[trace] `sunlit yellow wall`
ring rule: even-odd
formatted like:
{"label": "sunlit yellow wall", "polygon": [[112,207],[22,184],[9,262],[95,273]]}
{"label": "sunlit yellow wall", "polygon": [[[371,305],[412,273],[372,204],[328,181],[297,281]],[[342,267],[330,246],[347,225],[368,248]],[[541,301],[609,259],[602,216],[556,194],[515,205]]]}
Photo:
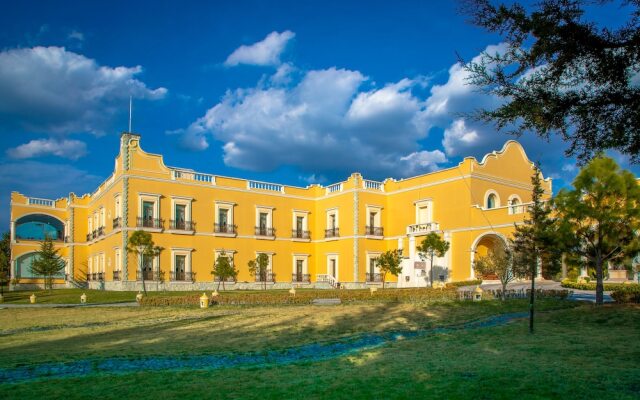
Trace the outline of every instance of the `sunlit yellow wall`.
{"label": "sunlit yellow wall", "polygon": [[[509,141],[501,151],[490,154],[480,161],[468,157],[455,167],[401,180],[388,179],[378,188],[368,188],[360,174],[353,174],[341,183],[339,190],[314,185],[304,188],[285,186],[280,191],[249,188],[247,180],[217,176],[214,182],[195,181],[164,165],[162,157],[144,152],[136,135],[124,135],[120,151],[127,150],[116,158],[114,173],[91,195],[58,200],[52,209],[26,205],[27,197],[12,192],[11,221],[31,212],[49,213],[65,221],[69,220],[73,209],[73,241],[58,245],[66,258],[69,254],[69,247],[73,246],[74,277],[81,280],[86,277],[89,258],[104,256],[105,280],[111,281],[116,264],[123,265],[123,260],[116,260],[116,250],[120,250],[127,262],[128,280],[135,281],[138,261],[133,254],[126,255],[126,237],[136,230],[136,219],[141,216],[140,195],[159,195],[160,218],[164,220],[164,231],[152,233],[154,242],[163,248],[158,261],[167,281],[172,265],[172,250],[191,250],[191,269],[199,283],[213,281],[211,273],[216,251],[223,250],[234,255],[234,261],[240,272],[238,281],[253,281],[246,264],[260,252],[272,253],[272,268],[278,282],[289,282],[294,268],[293,255],[308,255],[308,272],[315,281],[317,274],[327,274],[327,257],[338,256],[338,280],[342,282],[363,282],[368,269],[367,256],[398,248],[399,239],[407,257],[409,243],[407,227],[416,223],[416,202],[430,200],[432,205],[432,220],[450,240],[450,279],[461,280],[470,278],[472,254],[484,254],[487,249],[479,240],[483,235],[491,234],[506,238],[513,232],[513,224],[523,220],[525,213],[511,214],[506,206],[509,196],[516,195],[525,203],[530,201],[532,165],[517,142]],[[196,224],[194,234],[169,233],[173,198],[191,198],[191,220]],[[214,234],[216,200],[233,203],[233,223],[238,226],[237,237],[223,237]],[[275,238],[260,238],[255,235],[257,206],[272,209],[273,226],[276,230]],[[306,211],[311,240],[293,240],[294,211]],[[88,227],[87,218],[101,209],[105,210],[104,235],[87,241]],[[384,237],[374,237],[364,232],[369,220],[368,207],[373,207],[380,211],[380,224],[384,230]],[[126,211],[127,227],[112,228],[116,214],[115,199],[118,194],[128,204]],[[339,237],[325,238],[329,210],[337,210]],[[38,243],[12,243],[12,255],[14,259],[36,248]],[[500,197],[499,208],[485,210],[486,194],[490,189]],[[551,191],[551,181],[544,181],[549,196]],[[415,243],[419,244],[422,237],[418,234]],[[394,277],[388,276],[387,281],[395,281]]]}

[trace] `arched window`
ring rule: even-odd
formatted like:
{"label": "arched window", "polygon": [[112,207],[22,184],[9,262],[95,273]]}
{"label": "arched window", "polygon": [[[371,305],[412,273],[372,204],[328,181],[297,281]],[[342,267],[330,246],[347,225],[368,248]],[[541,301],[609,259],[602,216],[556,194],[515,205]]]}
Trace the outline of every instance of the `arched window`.
{"label": "arched window", "polygon": [[497,196],[495,194],[491,193],[487,198],[486,204],[486,208],[488,209],[492,209],[496,207]]}
{"label": "arched window", "polygon": [[17,240],[37,240],[41,241],[48,237],[54,240],[63,240],[64,234],[64,226],[63,222],[51,216],[43,214],[32,214],[19,218],[16,222],[15,234]]}
{"label": "arched window", "polygon": [[513,197],[509,202],[509,213],[512,214],[517,214],[521,212],[520,201],[521,200],[517,197]]}
{"label": "arched window", "polygon": [[[33,274],[31,270],[31,266],[33,262],[37,257],[37,252],[31,252],[23,255],[17,258],[16,263],[16,278],[39,278],[42,276],[37,276]],[[64,278],[65,274],[64,270],[54,276],[54,278]]]}

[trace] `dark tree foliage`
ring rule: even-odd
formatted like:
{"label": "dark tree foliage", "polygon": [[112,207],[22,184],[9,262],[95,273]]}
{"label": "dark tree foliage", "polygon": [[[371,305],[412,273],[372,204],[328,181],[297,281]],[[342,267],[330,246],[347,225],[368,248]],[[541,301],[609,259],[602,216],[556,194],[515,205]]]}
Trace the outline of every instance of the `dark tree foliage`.
{"label": "dark tree foliage", "polygon": [[3,294],[4,287],[9,283],[10,279],[10,261],[11,257],[10,240],[10,232],[5,232],[0,240],[0,294]]}
{"label": "dark tree foliage", "polygon": [[[507,45],[506,51],[495,54],[482,53],[480,61],[465,64],[470,76],[468,83],[478,86],[482,91],[502,98],[505,102],[497,109],[477,111],[474,116],[518,136],[531,130],[547,140],[551,134],[560,134],[569,145],[567,156],[577,156],[582,164],[604,149],[616,149],[630,156],[633,163],[640,162],[640,0],[632,0],[612,3],[605,0],[591,1],[547,0],[536,3],[533,10],[528,10],[520,3],[493,5],[487,0],[468,0],[463,2],[462,12],[470,16],[472,23],[502,36]],[[608,6],[618,7],[623,25],[617,28],[600,27],[584,18],[585,6],[601,7]]]}
{"label": "dark tree foliage", "polygon": [[41,244],[41,247],[31,265],[30,270],[34,275],[43,277],[45,282],[45,289],[51,290],[54,276],[64,271],[66,263],[59,255],[59,250],[55,248],[51,237],[47,236]]}

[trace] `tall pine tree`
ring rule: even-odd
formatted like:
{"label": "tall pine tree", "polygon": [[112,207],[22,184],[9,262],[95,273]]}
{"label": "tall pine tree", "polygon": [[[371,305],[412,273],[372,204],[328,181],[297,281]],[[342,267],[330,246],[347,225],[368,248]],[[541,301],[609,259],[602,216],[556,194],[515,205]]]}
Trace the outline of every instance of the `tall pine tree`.
{"label": "tall pine tree", "polygon": [[51,290],[54,276],[64,271],[66,263],[58,254],[58,249],[55,248],[51,237],[47,236],[41,244],[41,247],[32,263],[30,267],[32,274],[43,277],[45,281],[45,289]]}
{"label": "tall pine tree", "polygon": [[524,219],[523,224],[515,224],[515,231],[511,240],[511,248],[514,257],[513,261],[519,268],[528,268],[531,280],[530,309],[530,319],[529,330],[533,334],[534,326],[535,280],[539,267],[548,273],[559,270],[560,258],[558,251],[558,236],[555,221],[551,216],[552,210],[550,203],[544,200],[544,189],[542,185],[541,170],[535,164],[531,182],[533,187],[531,203],[528,209],[528,217]]}

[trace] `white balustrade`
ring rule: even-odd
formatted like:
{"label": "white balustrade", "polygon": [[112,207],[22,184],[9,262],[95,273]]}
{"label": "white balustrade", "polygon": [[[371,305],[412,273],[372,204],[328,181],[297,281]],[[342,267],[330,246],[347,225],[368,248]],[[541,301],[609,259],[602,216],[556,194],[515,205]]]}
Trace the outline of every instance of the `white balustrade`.
{"label": "white balustrade", "polygon": [[415,224],[407,226],[407,234],[420,234],[434,232],[439,231],[439,223],[433,222],[427,223]]}
{"label": "white balustrade", "polygon": [[29,197],[27,200],[27,204],[31,205],[35,205],[54,208],[55,206],[55,202],[54,200],[39,198]]}
{"label": "white balustrade", "polygon": [[275,184],[266,182],[254,181],[248,181],[248,188],[251,189],[263,190],[280,192],[284,193],[284,186],[279,184]]}
{"label": "white balustrade", "polygon": [[366,189],[382,191],[384,191],[384,187],[382,182],[375,181],[369,180],[363,180],[363,187]]}
{"label": "white balustrade", "polygon": [[343,185],[343,183],[338,183],[334,184],[327,186],[326,191],[327,194],[330,193],[338,192],[342,191]]}

